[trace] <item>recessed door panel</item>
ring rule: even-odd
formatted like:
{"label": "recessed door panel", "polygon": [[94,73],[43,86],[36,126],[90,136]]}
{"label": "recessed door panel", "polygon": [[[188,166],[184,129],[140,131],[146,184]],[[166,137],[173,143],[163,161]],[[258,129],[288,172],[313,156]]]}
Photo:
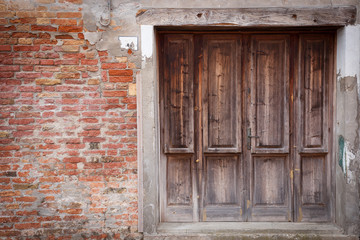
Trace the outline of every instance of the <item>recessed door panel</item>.
{"label": "recessed door panel", "polygon": [[192,194],[191,171],[191,157],[175,157],[169,156],[167,163],[167,186],[168,202],[167,200],[168,205],[191,205]]}
{"label": "recessed door panel", "polygon": [[324,56],[325,48],[324,40],[307,40],[303,41],[304,53],[304,85],[303,92],[305,101],[304,102],[304,136],[303,134],[304,142],[304,147],[310,148],[313,147],[319,147],[323,146],[323,122],[324,118],[323,114],[324,106],[324,70],[325,62]]}
{"label": "recessed door panel", "polygon": [[203,204],[202,217],[202,221],[240,221],[242,217],[241,199],[243,199],[241,188],[241,162],[237,156],[205,156],[205,162],[204,183],[205,187]]}
{"label": "recessed door panel", "polygon": [[251,105],[253,109],[251,132],[254,136],[252,139],[253,145],[252,152],[266,151],[287,152],[289,143],[289,114],[288,107],[289,101],[288,97],[289,89],[289,36],[269,35],[271,36],[257,36],[253,37],[252,46],[252,82],[251,86],[252,98]]}
{"label": "recessed door panel", "polygon": [[164,83],[163,87],[164,93],[165,120],[164,148],[165,152],[169,153],[182,152],[193,152],[194,148],[194,142],[193,97],[193,40],[191,35],[170,35],[166,37],[164,50],[166,64],[164,66]]}
{"label": "recessed door panel", "polygon": [[239,108],[240,106],[240,85],[241,81],[239,72],[241,67],[239,53],[241,47],[239,38],[229,37],[220,38],[222,37],[206,36],[204,40],[203,67],[203,110],[204,152],[239,152],[241,148],[241,125]]}
{"label": "recessed door panel", "polygon": [[163,190],[166,197],[162,202],[162,220],[168,222],[184,222],[193,221],[194,217],[194,198],[193,200],[194,192],[194,182],[193,161],[193,157],[190,155],[179,156],[173,155],[169,155],[166,159],[166,163],[164,169],[166,172],[164,181],[165,185]]}
{"label": "recessed door panel", "polygon": [[325,205],[326,193],[326,175],[325,160],[324,156],[319,156],[315,157],[302,157],[301,164],[301,175],[302,197],[302,201],[303,205]]}
{"label": "recessed door panel", "polygon": [[236,204],[238,201],[237,197],[238,187],[238,178],[239,178],[237,158],[235,157],[223,157],[206,157],[206,182],[205,203],[206,205],[227,204]]}
{"label": "recessed door panel", "polygon": [[286,157],[254,157],[253,161],[254,167],[254,206],[277,205],[284,205],[287,201],[286,197],[287,193],[287,185],[288,180],[286,174],[287,170],[286,169]]}

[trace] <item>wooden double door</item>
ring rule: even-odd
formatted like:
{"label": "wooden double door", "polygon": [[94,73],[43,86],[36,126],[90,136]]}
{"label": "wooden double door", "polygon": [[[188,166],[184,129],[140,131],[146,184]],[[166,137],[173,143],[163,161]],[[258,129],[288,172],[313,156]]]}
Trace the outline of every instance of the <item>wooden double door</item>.
{"label": "wooden double door", "polygon": [[162,33],[158,34],[159,58],[160,121],[161,129],[160,192],[161,222],[236,221],[302,221],[323,222],[332,221],[333,189],[331,155],[332,117],[333,51],[334,34],[328,32],[314,33],[288,32],[286,33],[254,33],[214,34],[204,33]]}

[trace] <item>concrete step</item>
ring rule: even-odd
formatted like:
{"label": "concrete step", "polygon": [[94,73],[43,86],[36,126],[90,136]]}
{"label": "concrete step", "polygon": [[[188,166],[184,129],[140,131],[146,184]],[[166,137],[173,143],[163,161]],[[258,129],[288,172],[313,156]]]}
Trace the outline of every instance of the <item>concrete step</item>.
{"label": "concrete step", "polygon": [[163,223],[159,224],[156,234],[144,234],[144,240],[181,240],[179,239],[190,240],[252,240],[303,240],[358,240],[358,236],[351,236],[343,234],[342,230],[334,224],[314,223],[304,223],[270,222],[245,223],[223,222],[203,222],[199,223]]}

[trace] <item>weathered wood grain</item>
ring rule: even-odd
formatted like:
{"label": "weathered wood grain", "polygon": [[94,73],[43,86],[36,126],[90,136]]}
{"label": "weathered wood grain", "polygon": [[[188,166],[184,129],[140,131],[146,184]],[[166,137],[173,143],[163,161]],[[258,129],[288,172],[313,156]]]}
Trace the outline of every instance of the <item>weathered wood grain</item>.
{"label": "weathered wood grain", "polygon": [[214,26],[219,25],[242,26],[247,26],[251,27],[258,26],[343,26],[355,23],[356,17],[356,7],[352,6],[337,6],[335,7],[313,8],[254,8],[232,9],[168,9],[160,8],[142,9],[138,11],[136,18],[138,24],[145,25],[167,26],[172,25],[210,25]]}

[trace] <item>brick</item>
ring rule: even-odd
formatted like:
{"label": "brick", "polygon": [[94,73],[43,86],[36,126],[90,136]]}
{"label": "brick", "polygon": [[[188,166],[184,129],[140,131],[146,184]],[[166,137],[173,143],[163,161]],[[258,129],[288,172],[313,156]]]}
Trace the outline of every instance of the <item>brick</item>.
{"label": "brick", "polygon": [[7,230],[5,231],[0,231],[0,237],[15,237],[20,235],[22,233],[19,231]]}
{"label": "brick", "polygon": [[[63,40],[63,45],[82,45],[86,42],[83,40],[78,40],[70,39],[67,39]],[[83,54],[82,55],[83,57]]]}
{"label": "brick", "polygon": [[54,50],[58,51],[71,52],[78,52],[80,51],[80,47],[76,45],[65,45],[63,46],[59,46]]}
{"label": "brick", "polygon": [[51,20],[50,18],[37,18],[36,21],[36,23],[41,25],[42,24],[50,24],[51,23],[50,19]]}
{"label": "brick", "polygon": [[11,51],[11,46],[9,45],[0,45],[0,50],[1,52],[6,51]]}
{"label": "brick", "polygon": [[1,11],[0,13],[0,17],[3,18],[11,18],[15,16],[15,13],[10,11]]}
{"label": "brick", "polygon": [[81,59],[81,64],[84,65],[97,65],[98,64],[98,60],[97,59],[91,60],[93,59]]}
{"label": "brick", "polygon": [[33,43],[33,39],[29,38],[19,38],[18,40],[18,44],[25,45],[31,45]]}
{"label": "brick", "polygon": [[40,46],[14,46],[13,49],[14,47],[14,51],[38,51],[40,50]]}
{"label": "brick", "polygon": [[27,229],[36,228],[40,228],[41,226],[41,224],[39,223],[18,223],[20,224],[15,224],[15,228],[18,229]]}
{"label": "brick", "polygon": [[20,18],[52,18],[56,17],[56,13],[54,12],[50,12],[32,11],[18,11],[17,13],[16,11],[16,16]]}
{"label": "brick", "polygon": [[14,73],[12,72],[0,72],[0,78],[10,78],[14,76]]}
{"label": "brick", "polygon": [[59,26],[59,27],[58,31],[61,32],[81,32],[83,31],[83,27],[79,26]]}
{"label": "brick", "polygon": [[132,76],[133,74],[133,70],[109,70],[109,76]]}
{"label": "brick", "polygon": [[69,158],[65,158],[64,157],[63,162],[68,163],[74,163],[85,162],[86,160],[85,158],[81,157],[67,157]]}
{"label": "brick", "polygon": [[59,3],[68,3],[66,2],[70,3],[77,4],[82,4],[83,2],[83,0],[59,0]]}
{"label": "brick", "polygon": [[[34,69],[35,72],[42,72],[43,75],[44,73],[45,72],[56,72],[60,71],[60,68],[56,66],[35,66]],[[40,74],[40,75],[39,77],[45,76]]]}
{"label": "brick", "polygon": [[35,197],[20,197],[15,199],[17,200],[15,201],[22,202],[34,202],[38,199]]}
{"label": "brick", "polygon": [[16,27],[13,25],[6,27],[2,25],[0,25],[0,31],[12,31],[16,30]]}
{"label": "brick", "polygon": [[78,73],[71,73],[66,72],[62,73],[57,73],[55,76],[56,78],[61,79],[78,79],[80,78],[80,74]]}
{"label": "brick", "polygon": [[37,4],[38,3],[46,4],[55,3],[55,0],[36,0]]}
{"label": "brick", "polygon": [[[31,79],[33,79],[41,77],[41,73],[34,72],[32,73],[16,73],[16,78]],[[42,89],[37,89],[40,90]]]}
{"label": "brick", "polygon": [[55,27],[49,26],[35,25],[31,25],[31,30],[34,31],[43,31],[52,32],[56,32],[57,30],[57,28]]}
{"label": "brick", "polygon": [[11,34],[11,37],[14,38],[36,38],[38,35],[34,33],[20,32],[15,32]]}
{"label": "brick", "polygon": [[59,212],[61,213],[72,214],[78,214],[82,213],[82,209],[68,209],[64,210],[60,210]]}
{"label": "brick", "polygon": [[61,84],[61,80],[59,79],[36,79],[36,84],[39,85],[56,85]]}
{"label": "brick", "polygon": [[88,176],[86,177],[79,177],[79,181],[91,182],[95,182],[102,181],[103,179],[103,177],[101,176]]}
{"label": "brick", "polygon": [[[78,65],[79,63],[79,59],[75,58],[76,59],[62,59],[56,60],[54,61],[54,65]],[[68,72],[73,71],[71,72],[78,71],[82,71],[83,69],[82,67],[78,66],[62,66],[61,71],[63,72],[67,71]]]}
{"label": "brick", "polygon": [[100,80],[98,79],[89,79],[88,82],[89,85],[99,85],[100,84]]}
{"label": "brick", "polygon": [[7,197],[20,196],[20,191],[0,191],[0,196],[3,197]]}
{"label": "brick", "polygon": [[13,184],[13,188],[16,190],[20,190],[31,189],[38,189],[38,185],[36,184]]}
{"label": "brick", "polygon": [[82,13],[80,12],[58,12],[56,16],[58,18],[80,18],[82,17]]}
{"label": "brick", "polygon": [[109,82],[116,82],[114,83],[121,82],[131,82],[133,81],[133,77],[131,76],[119,76],[115,77],[109,77]]}
{"label": "brick", "polygon": [[63,26],[72,26],[77,25],[77,20],[75,19],[63,19],[60,18],[56,19],[51,19],[51,24],[53,24]]}
{"label": "brick", "polygon": [[3,72],[8,72],[15,71],[13,72],[20,71],[20,66],[0,66],[0,71]]}
{"label": "brick", "polygon": [[123,97],[127,95],[127,92],[125,91],[104,91],[104,96],[107,97]]}
{"label": "brick", "polygon": [[129,95],[132,96],[136,96],[136,84],[134,83],[129,83],[128,92]]}
{"label": "brick", "polygon": [[39,182],[59,182],[63,181],[63,177],[41,177],[39,180]]}
{"label": "brick", "polygon": [[[55,45],[57,44],[57,40],[43,39],[39,38],[41,39],[35,39],[34,42],[35,45],[47,44],[50,45]],[[41,46],[41,50],[44,51],[52,50],[53,48],[53,46]]]}
{"label": "brick", "polygon": [[0,146],[0,151],[6,151],[19,150],[20,148],[20,146],[14,145],[9,145],[5,146]]}
{"label": "brick", "polygon": [[126,64],[124,63],[103,63],[102,65],[102,69],[121,69],[126,68]]}
{"label": "brick", "polygon": [[25,125],[30,124],[35,122],[35,120],[33,119],[9,119],[9,124],[14,125]]}
{"label": "brick", "polygon": [[41,59],[40,61],[40,65],[54,65],[54,60],[52,59]]}

